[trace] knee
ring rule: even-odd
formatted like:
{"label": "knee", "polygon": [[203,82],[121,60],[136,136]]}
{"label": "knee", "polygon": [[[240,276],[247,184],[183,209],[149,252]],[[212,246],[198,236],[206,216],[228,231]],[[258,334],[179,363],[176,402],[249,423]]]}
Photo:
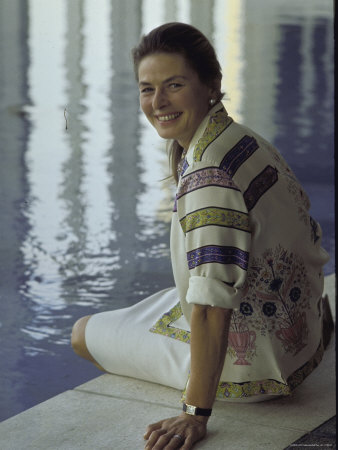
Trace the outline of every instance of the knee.
{"label": "knee", "polygon": [[90,315],[81,318],[77,320],[73,326],[72,330],[71,339],[71,344],[75,353],[86,358],[88,351],[85,340],[85,332],[86,326],[88,321],[91,316]]}

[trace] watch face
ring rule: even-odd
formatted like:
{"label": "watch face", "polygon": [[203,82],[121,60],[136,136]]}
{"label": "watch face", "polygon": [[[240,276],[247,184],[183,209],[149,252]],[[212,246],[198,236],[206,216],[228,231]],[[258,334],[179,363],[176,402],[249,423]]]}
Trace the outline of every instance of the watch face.
{"label": "watch face", "polygon": [[186,413],[191,415],[195,415],[196,406],[195,408],[195,406],[188,405],[187,404]]}

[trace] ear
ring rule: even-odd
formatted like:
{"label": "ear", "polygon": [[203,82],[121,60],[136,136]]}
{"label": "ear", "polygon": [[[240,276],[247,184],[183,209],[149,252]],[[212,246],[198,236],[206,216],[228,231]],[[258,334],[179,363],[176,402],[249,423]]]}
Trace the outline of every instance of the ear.
{"label": "ear", "polygon": [[222,80],[219,79],[215,80],[212,87],[210,87],[209,92],[209,98],[213,98],[218,100],[220,96],[221,90],[221,81]]}

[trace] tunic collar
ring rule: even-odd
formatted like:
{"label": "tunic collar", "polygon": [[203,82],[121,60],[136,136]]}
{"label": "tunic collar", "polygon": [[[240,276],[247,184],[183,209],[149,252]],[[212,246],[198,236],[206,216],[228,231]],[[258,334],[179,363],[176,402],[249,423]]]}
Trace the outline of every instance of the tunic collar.
{"label": "tunic collar", "polygon": [[[200,124],[195,133],[191,141],[187,152],[185,158],[189,165],[196,159],[195,154],[195,148],[205,133],[209,125],[213,123],[216,118],[218,121],[219,117],[223,122],[228,119],[228,114],[222,102],[219,102],[211,108],[205,117]],[[210,128],[208,135],[208,139],[214,139],[217,135],[217,130]]]}

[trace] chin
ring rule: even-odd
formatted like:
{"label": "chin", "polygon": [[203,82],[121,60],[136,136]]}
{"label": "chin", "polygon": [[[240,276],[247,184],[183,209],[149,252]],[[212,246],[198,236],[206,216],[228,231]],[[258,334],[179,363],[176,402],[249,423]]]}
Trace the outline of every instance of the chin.
{"label": "chin", "polygon": [[161,138],[169,140],[170,139],[176,139],[176,135],[173,134],[175,133],[170,133],[169,131],[156,129],[156,130],[158,134]]}

